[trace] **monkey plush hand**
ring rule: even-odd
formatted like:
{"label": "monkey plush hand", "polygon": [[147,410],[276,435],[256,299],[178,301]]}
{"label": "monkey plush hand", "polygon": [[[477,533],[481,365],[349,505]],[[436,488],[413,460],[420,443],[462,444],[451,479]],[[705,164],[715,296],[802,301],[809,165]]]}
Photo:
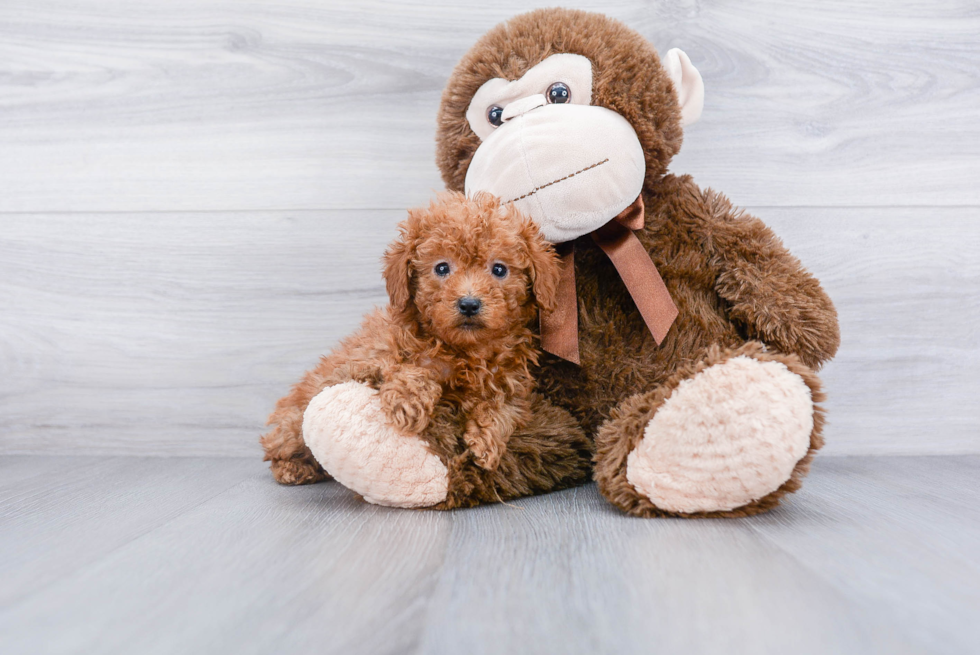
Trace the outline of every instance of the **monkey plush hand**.
{"label": "monkey plush hand", "polygon": [[[541,317],[543,356],[535,373],[542,400],[534,407],[532,423],[508,442],[510,457],[491,473],[461,454],[463,427],[447,424],[444,446],[429,451],[447,465],[425,503],[415,502],[411,484],[393,485],[374,501],[399,506],[455,507],[502,500],[577,484],[589,467],[603,497],[623,511],[638,516],[741,516],[766,511],[799,486],[822,439],[821,386],[815,371],[836,353],[839,337],[835,308],[818,283],[760,220],[739,211],[721,194],[699,188],[690,177],[667,174],[669,162],[680,149],[684,128],[699,117],[705,95],[701,77],[688,56],[675,48],[661,57],[643,37],[616,20],[580,11],[547,8],[518,16],[492,29],[465,54],[447,82],[438,117],[437,162],[450,190],[488,191],[528,213],[561,254],[564,267],[557,291],[557,309]],[[376,420],[368,404],[336,411],[337,419],[359,424]],[[586,445],[567,437],[581,429],[587,434]]]}

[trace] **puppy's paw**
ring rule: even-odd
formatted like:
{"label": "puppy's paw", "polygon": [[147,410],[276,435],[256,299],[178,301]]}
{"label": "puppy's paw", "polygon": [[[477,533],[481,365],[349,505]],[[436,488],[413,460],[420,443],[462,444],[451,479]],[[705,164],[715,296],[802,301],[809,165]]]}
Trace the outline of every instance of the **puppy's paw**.
{"label": "puppy's paw", "polygon": [[491,450],[488,450],[482,453],[477,450],[473,450],[476,463],[481,468],[488,471],[494,471],[499,466],[500,460],[500,454]]}
{"label": "puppy's paw", "polygon": [[428,425],[435,404],[429,397],[408,395],[400,385],[383,384],[379,392],[379,398],[388,423],[402,432],[415,435],[420,434]]}
{"label": "puppy's paw", "polygon": [[481,427],[475,421],[469,421],[464,436],[464,440],[472,453],[477,464],[485,470],[492,471],[498,467],[503,453],[503,444],[493,434],[489,429]]}
{"label": "puppy's paw", "polygon": [[404,433],[416,435],[421,433],[427,426],[436,404],[441,397],[442,387],[427,370],[412,366],[395,367],[388,373],[386,381],[379,386],[379,398],[382,408],[389,423]]}
{"label": "puppy's paw", "polygon": [[303,485],[328,480],[329,476],[317,463],[311,459],[273,459],[271,465],[271,470],[275,480],[279,483],[285,485]]}

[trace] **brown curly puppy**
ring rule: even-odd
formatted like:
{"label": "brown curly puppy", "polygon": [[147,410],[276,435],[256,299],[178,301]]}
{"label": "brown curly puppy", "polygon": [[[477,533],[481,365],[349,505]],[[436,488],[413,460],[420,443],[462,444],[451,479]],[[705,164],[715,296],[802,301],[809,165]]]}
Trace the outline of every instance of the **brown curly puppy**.
{"label": "brown curly puppy", "polygon": [[268,422],[275,427],[260,439],[277,481],[287,484],[302,484],[327,479],[327,474],[313,458],[302,437],[303,414],[311,399],[326,387],[354,381],[376,388],[387,422],[405,434],[420,435],[425,432],[438,405],[448,406],[465,417],[462,439],[479,467],[489,472],[497,469],[511,434],[530,422],[533,382],[528,368],[537,364],[538,354],[532,329],[540,308],[552,308],[559,277],[557,257],[531,220],[487,193],[468,200],[458,192],[439,195],[427,209],[410,210],[408,219],[400,225],[401,237],[386,251],[383,270],[391,305],[368,315],[358,331],[346,339],[279,402]]}

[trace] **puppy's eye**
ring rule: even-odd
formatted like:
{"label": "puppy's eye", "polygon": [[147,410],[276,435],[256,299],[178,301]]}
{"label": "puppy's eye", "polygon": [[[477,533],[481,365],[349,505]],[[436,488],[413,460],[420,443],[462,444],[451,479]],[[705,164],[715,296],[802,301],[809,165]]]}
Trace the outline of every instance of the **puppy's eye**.
{"label": "puppy's eye", "polygon": [[569,88],[565,83],[557,82],[551,85],[546,92],[546,96],[549,103],[556,104],[562,104],[570,102],[571,98],[571,93]]}
{"label": "puppy's eye", "polygon": [[494,104],[493,106],[489,107],[487,111],[487,119],[490,124],[495,127],[499,127],[503,122],[502,116],[503,112],[503,108]]}
{"label": "puppy's eye", "polygon": [[503,264],[498,262],[493,264],[491,271],[492,275],[498,278],[503,278],[507,276],[508,271],[507,267]]}
{"label": "puppy's eye", "polygon": [[441,262],[436,264],[434,268],[434,272],[437,276],[441,277],[445,277],[449,275],[451,269],[449,264],[446,262]]}

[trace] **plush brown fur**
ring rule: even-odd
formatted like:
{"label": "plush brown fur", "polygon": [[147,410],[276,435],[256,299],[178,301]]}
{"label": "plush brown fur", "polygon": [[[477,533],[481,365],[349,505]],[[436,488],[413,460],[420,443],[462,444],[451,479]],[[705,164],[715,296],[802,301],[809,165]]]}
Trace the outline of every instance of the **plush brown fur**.
{"label": "plush brown fur", "polygon": [[[647,225],[637,233],[659,270],[680,312],[663,344],[657,346],[610,261],[587,235],[575,241],[581,367],[546,355],[538,371],[540,392],[549,400],[569,411],[597,441],[596,476],[604,496],[627,513],[644,516],[669,515],[644,499],[625,479],[625,458],[643,435],[642,427],[680,381],[737,353],[778,361],[800,375],[812,391],[815,403],[823,398],[815,371],[835,354],[839,343],[836,310],[820,286],[762,222],[732,207],[723,195],[698,188],[688,176],[666,175],[669,162],[681,145],[680,115],[675,93],[651,45],[641,36],[613,19],[580,11],[551,9],[521,15],[491,30],[463,57],[447,84],[439,114],[437,160],[448,188],[461,190],[468,166],[479,143],[464,115],[474,91],[494,76],[515,79],[553,53],[576,53],[593,61],[593,103],[619,112],[632,124],[644,149],[647,169],[643,193]],[[779,490],[746,506],[714,516],[743,516],[772,508],[784,494],[797,489],[815,450],[821,446],[822,410],[817,406],[809,452]]]}
{"label": "plush brown fur", "polygon": [[[385,277],[391,305],[368,316],[359,331],[346,339],[279,402],[269,421],[276,426],[261,440],[276,480],[286,484],[314,483],[327,477],[302,441],[302,415],[312,398],[326,387],[353,380],[377,389],[387,421],[406,433],[419,435],[446,461],[451,472],[450,493],[444,507],[506,499],[587,479],[591,445],[569,415],[532,395],[533,381],[528,369],[539,362],[532,329],[540,307],[552,307],[558,280],[557,257],[530,220],[487,194],[468,201],[459,193],[446,193],[424,210],[411,210],[401,229],[401,236],[385,254]],[[457,303],[462,298],[478,299],[482,305],[475,317],[462,314]],[[506,275],[493,275],[494,264],[506,265]],[[438,265],[445,265],[449,273],[439,274]]]}
{"label": "plush brown fur", "polygon": [[568,412],[554,406],[538,394],[532,393],[529,398],[530,414],[528,422],[513,433],[496,469],[488,470],[478,464],[472,451],[460,444],[459,436],[465,429],[466,418],[459,409],[448,403],[439,403],[429,427],[421,436],[431,451],[443,460],[449,472],[448,494],[446,500],[431,509],[450,509],[506,501],[529,495],[548,492],[585,483],[591,479],[594,445]]}
{"label": "plush brown fur", "polygon": [[682,138],[679,109],[671,82],[662,71],[657,52],[646,39],[621,23],[598,14],[575,10],[543,9],[518,16],[494,28],[478,40],[453,71],[444,91],[438,119],[437,144],[437,161],[448,188],[462,192],[467,169],[480,141],[466,121],[465,114],[474,93],[488,80],[497,77],[515,80],[549,56],[559,53],[581,54],[593,62],[593,104],[617,111],[631,123],[645,151],[647,188],[655,187],[666,171],[669,161],[680,149]]}
{"label": "plush brown fur", "polygon": [[[825,399],[819,380],[811,370],[800,362],[796,356],[765,352],[763,345],[757,342],[749,342],[738,348],[723,350],[717,346],[710,347],[702,360],[681,366],[665,382],[649,392],[632,396],[612,410],[610,419],[603,424],[596,436],[596,458],[595,479],[603,495],[626,512],[638,516],[734,517],[752,515],[775,507],[783,496],[800,488],[802,479],[806,475],[815,452],[823,445],[822,432],[824,413],[817,403]],[[774,492],[749,504],[728,512],[703,512],[695,514],[681,514],[662,510],[638,493],[626,478],[626,458],[642,439],[646,425],[679,384],[706,368],[740,356],[751,357],[760,361],[774,361],[782,363],[791,371],[801,376],[809,388],[815,407],[814,420],[807,454],[796,465],[789,480]]]}
{"label": "plush brown fur", "polygon": [[589,434],[594,434],[621,400],[665,383],[683,364],[703,360],[711,347],[736,348],[753,339],[773,350],[797,356],[801,363],[814,369],[833,355],[839,342],[836,312],[816,280],[800,266],[765,225],[756,218],[736,212],[722,195],[698,189],[688,177],[667,176],[662,183],[662,193],[647,203],[646,226],[637,233],[660,272],[680,313],[664,341],[658,347],[608,258],[588,236],[576,240],[576,280],[580,307],[579,318],[581,367],[547,355],[542,360],[539,383],[543,394],[571,410]]}

